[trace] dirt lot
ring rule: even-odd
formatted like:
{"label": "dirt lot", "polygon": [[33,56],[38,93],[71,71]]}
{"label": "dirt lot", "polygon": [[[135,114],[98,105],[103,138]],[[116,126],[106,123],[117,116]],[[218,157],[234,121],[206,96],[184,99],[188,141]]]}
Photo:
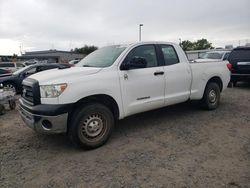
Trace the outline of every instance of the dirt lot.
{"label": "dirt lot", "polygon": [[9,111],[4,115],[0,117],[0,152],[1,168],[0,187],[184,187],[250,187],[250,85],[241,85],[240,87],[229,89],[223,94],[220,107],[214,111],[203,111],[194,106],[187,103],[141,114],[126,119],[119,122],[111,139],[106,145],[96,150],[86,151],[75,148],[64,135],[38,135],[24,125],[19,116],[17,111]]}

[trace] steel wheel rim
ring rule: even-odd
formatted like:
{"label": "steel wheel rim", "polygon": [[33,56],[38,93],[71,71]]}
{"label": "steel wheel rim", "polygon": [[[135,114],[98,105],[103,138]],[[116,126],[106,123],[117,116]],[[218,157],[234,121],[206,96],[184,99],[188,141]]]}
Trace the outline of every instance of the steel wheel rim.
{"label": "steel wheel rim", "polygon": [[217,95],[215,90],[211,90],[209,93],[208,98],[209,98],[209,102],[212,103],[216,103],[217,99]]}
{"label": "steel wheel rim", "polygon": [[81,130],[80,128],[81,134],[82,136],[89,141],[94,141],[100,137],[105,133],[106,127],[106,122],[105,122],[103,117],[99,114],[92,114],[90,115],[89,115],[82,121],[81,126]]}

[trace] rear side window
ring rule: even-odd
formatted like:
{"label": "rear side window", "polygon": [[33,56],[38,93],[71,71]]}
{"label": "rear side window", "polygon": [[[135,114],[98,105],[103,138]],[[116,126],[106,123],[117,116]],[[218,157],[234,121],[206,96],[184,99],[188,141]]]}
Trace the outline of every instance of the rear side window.
{"label": "rear side window", "polygon": [[0,63],[0,67],[15,67],[14,64],[15,63]]}
{"label": "rear side window", "polygon": [[165,65],[172,65],[178,63],[179,63],[179,59],[175,50],[173,46],[169,45],[160,45],[161,49],[162,52],[164,57],[165,63]]}
{"label": "rear side window", "polygon": [[231,60],[245,60],[250,61],[250,49],[245,49],[241,50],[233,50],[230,55],[229,58]]}

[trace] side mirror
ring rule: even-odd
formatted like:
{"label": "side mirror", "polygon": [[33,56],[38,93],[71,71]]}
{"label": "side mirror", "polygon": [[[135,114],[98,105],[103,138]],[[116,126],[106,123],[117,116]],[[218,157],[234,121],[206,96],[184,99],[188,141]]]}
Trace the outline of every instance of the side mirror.
{"label": "side mirror", "polygon": [[145,58],[141,57],[133,57],[129,62],[125,63],[122,64],[121,69],[122,70],[126,70],[140,68],[146,68],[147,66],[147,62]]}

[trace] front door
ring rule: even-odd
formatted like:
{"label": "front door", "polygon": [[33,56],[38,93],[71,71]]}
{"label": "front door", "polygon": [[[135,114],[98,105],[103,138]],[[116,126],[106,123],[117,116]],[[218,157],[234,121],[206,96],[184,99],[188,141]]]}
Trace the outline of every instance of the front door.
{"label": "front door", "polygon": [[146,68],[139,68],[127,70],[120,70],[119,74],[121,85],[122,94],[124,110],[125,112],[125,116],[153,109],[158,108],[164,105],[164,93],[165,87],[164,70],[163,66],[160,67],[157,60],[156,50],[154,45],[141,45],[131,50],[125,59],[123,63],[129,62],[132,58],[139,57],[146,59],[147,64]]}

